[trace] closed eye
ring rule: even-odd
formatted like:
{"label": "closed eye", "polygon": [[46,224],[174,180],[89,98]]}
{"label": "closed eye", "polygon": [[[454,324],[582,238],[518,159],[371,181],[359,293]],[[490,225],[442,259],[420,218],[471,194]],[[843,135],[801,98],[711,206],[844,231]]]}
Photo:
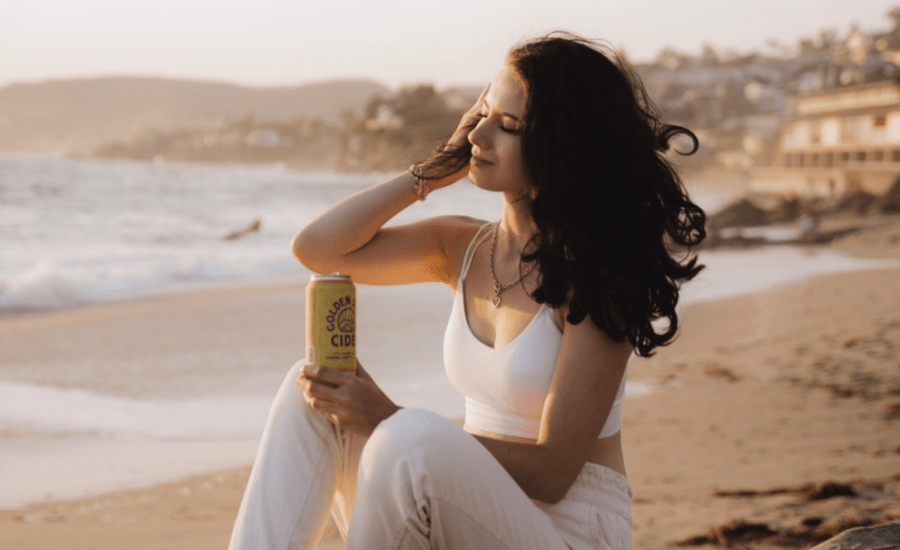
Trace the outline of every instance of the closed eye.
{"label": "closed eye", "polygon": [[[520,133],[519,128],[507,126],[500,122],[497,127],[502,131],[512,134],[516,134]],[[477,114],[478,117],[482,119],[486,118],[489,116],[487,112],[483,111],[479,111]],[[511,116],[505,114],[501,116]]]}

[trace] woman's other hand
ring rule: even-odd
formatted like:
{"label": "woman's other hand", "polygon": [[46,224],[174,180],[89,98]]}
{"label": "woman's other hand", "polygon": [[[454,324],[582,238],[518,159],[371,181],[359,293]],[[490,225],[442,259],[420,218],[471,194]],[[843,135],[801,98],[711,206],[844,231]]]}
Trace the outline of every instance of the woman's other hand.
{"label": "woman's other hand", "polygon": [[356,373],[330,368],[319,365],[305,365],[297,382],[303,389],[305,398],[310,407],[324,415],[344,430],[368,437],[379,423],[390,416],[400,408],[385,395],[358,362]]}

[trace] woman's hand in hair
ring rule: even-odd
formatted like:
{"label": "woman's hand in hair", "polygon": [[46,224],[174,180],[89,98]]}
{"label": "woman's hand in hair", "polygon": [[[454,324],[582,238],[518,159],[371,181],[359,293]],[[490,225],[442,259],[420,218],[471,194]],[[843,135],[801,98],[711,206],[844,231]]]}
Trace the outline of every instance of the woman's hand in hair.
{"label": "woman's hand in hair", "polygon": [[491,84],[489,83],[483,90],[478,99],[463,116],[457,128],[447,144],[454,147],[464,147],[469,145],[468,136],[481,119],[481,113],[483,109],[485,99]]}
{"label": "woman's hand in hair", "polygon": [[304,396],[310,407],[324,415],[332,422],[344,430],[368,437],[379,423],[389,417],[400,408],[385,395],[358,362],[356,373],[330,368],[319,365],[305,365],[297,382],[304,391]]}
{"label": "woman's hand in hair", "polygon": [[489,83],[484,89],[476,102],[463,115],[456,129],[446,144],[435,151],[428,159],[417,164],[421,174],[428,182],[429,188],[433,190],[450,185],[463,178],[468,172],[471,146],[468,139],[469,133],[473,130],[480,120],[485,98],[490,87]]}

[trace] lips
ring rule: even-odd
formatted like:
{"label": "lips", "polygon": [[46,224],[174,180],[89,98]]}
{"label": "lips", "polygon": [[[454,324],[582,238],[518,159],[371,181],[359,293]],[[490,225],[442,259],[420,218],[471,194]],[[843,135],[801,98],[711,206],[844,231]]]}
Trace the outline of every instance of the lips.
{"label": "lips", "polygon": [[493,164],[493,163],[483,158],[476,155],[473,155],[470,160],[470,165],[480,167]]}

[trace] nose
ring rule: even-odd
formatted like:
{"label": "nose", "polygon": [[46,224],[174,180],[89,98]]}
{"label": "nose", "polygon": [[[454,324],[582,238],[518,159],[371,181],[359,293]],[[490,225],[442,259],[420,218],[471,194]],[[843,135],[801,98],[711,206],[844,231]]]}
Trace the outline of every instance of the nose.
{"label": "nose", "polygon": [[468,134],[468,140],[471,144],[480,148],[481,149],[485,149],[489,144],[489,136],[484,124],[485,118],[482,118]]}

